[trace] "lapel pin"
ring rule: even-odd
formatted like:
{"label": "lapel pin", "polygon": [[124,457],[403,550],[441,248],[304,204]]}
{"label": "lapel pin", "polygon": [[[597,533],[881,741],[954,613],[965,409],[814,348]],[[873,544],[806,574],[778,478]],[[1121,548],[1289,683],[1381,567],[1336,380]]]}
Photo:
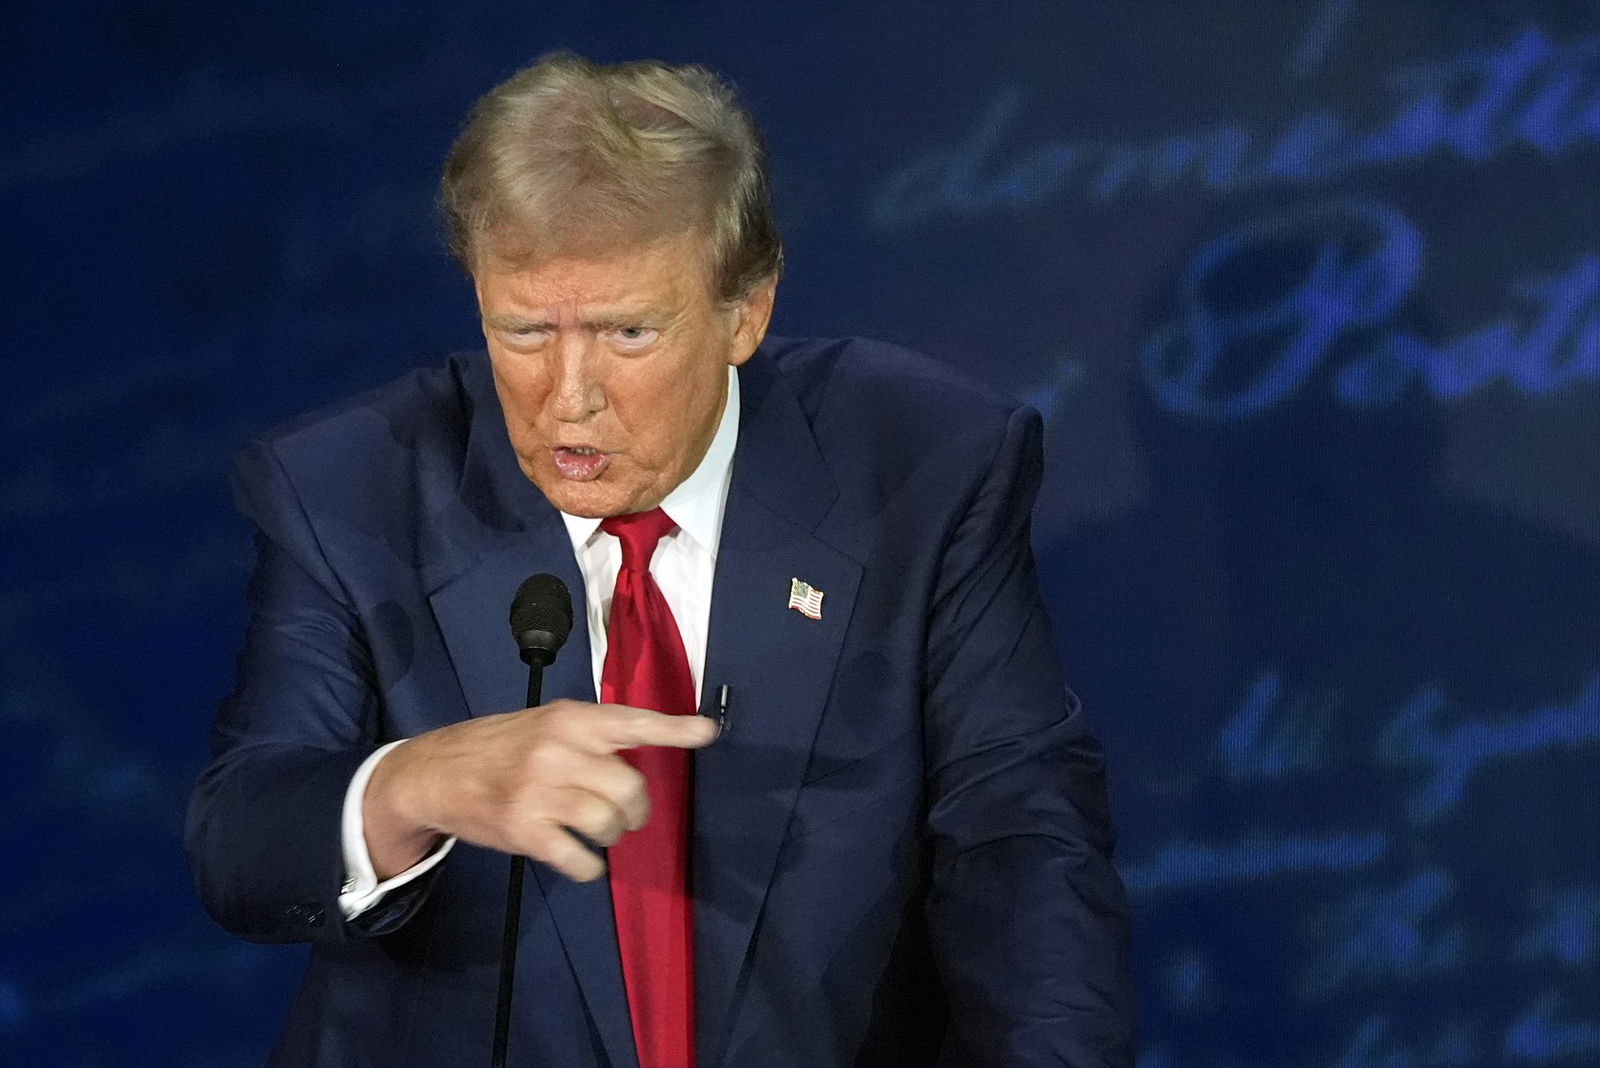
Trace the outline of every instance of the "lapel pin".
{"label": "lapel pin", "polygon": [[787,607],[798,611],[809,619],[820,620],[823,592],[797,578],[792,577]]}

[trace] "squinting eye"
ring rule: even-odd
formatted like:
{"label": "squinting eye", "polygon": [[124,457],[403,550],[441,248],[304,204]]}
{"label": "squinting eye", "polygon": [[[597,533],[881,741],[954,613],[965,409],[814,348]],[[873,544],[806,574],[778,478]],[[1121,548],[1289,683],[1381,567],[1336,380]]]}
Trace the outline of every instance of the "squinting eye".
{"label": "squinting eye", "polygon": [[613,334],[626,346],[632,348],[642,347],[654,341],[657,336],[657,330],[640,326],[622,326],[615,329]]}

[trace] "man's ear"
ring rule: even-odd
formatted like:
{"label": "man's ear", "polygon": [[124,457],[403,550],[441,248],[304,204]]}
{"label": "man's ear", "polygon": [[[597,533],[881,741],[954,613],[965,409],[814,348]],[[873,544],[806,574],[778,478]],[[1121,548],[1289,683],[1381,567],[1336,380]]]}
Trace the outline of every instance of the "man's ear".
{"label": "man's ear", "polygon": [[757,285],[748,296],[738,303],[734,310],[738,317],[729,359],[730,365],[739,366],[748,360],[764,338],[774,309],[777,278],[773,277]]}

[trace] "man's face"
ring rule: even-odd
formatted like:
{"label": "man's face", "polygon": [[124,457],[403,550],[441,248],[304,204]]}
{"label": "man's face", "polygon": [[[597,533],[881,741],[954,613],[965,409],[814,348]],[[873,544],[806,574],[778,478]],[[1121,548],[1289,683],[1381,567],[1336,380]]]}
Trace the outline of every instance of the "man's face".
{"label": "man's face", "polygon": [[767,283],[739,305],[730,306],[714,298],[707,276],[701,236],[692,233],[614,252],[559,256],[519,271],[484,264],[474,274],[481,318],[510,440],[523,471],[556,507],[571,514],[599,517],[650,510],[694,471],[712,440],[726,402],[727,366],[743,364],[759,344],[771,312],[775,284]]}

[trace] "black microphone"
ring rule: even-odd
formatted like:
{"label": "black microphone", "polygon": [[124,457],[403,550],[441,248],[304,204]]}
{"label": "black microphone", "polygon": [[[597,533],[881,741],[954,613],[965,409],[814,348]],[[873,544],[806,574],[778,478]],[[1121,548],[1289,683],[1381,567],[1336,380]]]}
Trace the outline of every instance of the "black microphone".
{"label": "black microphone", "polygon": [[571,594],[560,578],[548,573],[540,573],[530,577],[519,586],[512,600],[509,618],[512,635],[518,646],[520,658],[530,667],[527,708],[539,704],[543,667],[551,663],[569,636],[573,623]]}
{"label": "black microphone", "polygon": [[[521,658],[529,667],[526,707],[535,707],[541,700],[543,668],[551,663],[569,636],[573,624],[572,595],[560,578],[541,572],[525,580],[516,591],[510,609],[510,628]],[[492,1051],[492,1068],[505,1068],[513,990],[525,865],[524,858],[515,855],[511,860],[505,915],[496,1017]]]}

